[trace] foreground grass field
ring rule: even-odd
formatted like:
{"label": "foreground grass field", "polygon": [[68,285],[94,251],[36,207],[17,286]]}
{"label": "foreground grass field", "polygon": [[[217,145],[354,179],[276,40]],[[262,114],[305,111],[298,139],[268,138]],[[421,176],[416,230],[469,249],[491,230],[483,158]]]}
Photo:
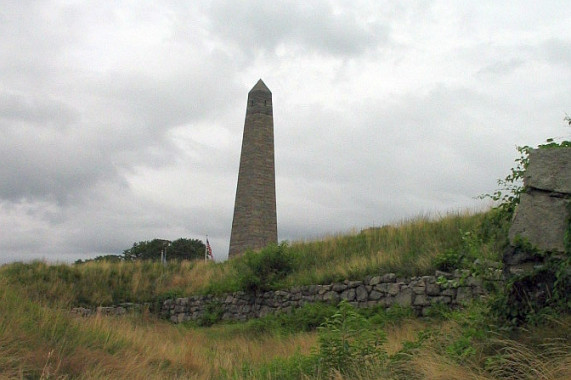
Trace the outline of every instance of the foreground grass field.
{"label": "foreground grass field", "polygon": [[[243,323],[219,324],[206,328],[190,324],[174,325],[159,319],[151,312],[120,317],[76,317],[69,312],[70,307],[80,305],[102,305],[130,301],[157,303],[166,296],[237,290],[244,284],[237,280],[248,259],[227,263],[185,262],[164,267],[150,262],[120,263],[91,263],[79,265],[52,265],[44,263],[11,264],[0,267],[0,379],[377,379],[571,379],[571,316],[555,312],[538,315],[532,323],[516,326],[503,323],[490,312],[493,302],[485,299],[459,310],[435,309],[429,318],[415,318],[410,310],[401,308],[356,310],[345,304],[308,306],[289,315],[272,316]],[[290,258],[287,274],[264,284],[275,288],[353,278],[389,271],[405,275],[430,273],[442,265],[470,269],[475,260],[498,260],[505,240],[506,220],[494,212],[478,214],[454,214],[435,220],[419,218],[396,225],[364,230],[358,233],[328,237],[316,242],[299,242],[284,246],[280,252]]]}

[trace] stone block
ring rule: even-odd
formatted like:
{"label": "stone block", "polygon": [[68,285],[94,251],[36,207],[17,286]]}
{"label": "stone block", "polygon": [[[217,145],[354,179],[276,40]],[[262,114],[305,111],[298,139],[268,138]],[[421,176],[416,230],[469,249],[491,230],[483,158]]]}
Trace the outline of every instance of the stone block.
{"label": "stone block", "polygon": [[426,295],[422,294],[416,294],[414,297],[413,305],[416,306],[425,306],[430,305],[430,303]]}
{"label": "stone block", "polygon": [[180,313],[184,311],[185,309],[185,307],[181,305],[176,305],[174,309],[175,313]]}
{"label": "stone block", "polygon": [[349,281],[347,285],[350,288],[356,288],[364,284],[363,283],[362,281]]}
{"label": "stone block", "polygon": [[381,277],[381,282],[385,283],[389,283],[397,281],[396,280],[396,275],[393,273],[388,273],[382,276]]}
{"label": "stone block", "polygon": [[440,295],[440,292],[441,290],[439,285],[435,283],[428,283],[426,287],[426,294],[430,296],[436,296]]}
{"label": "stone block", "polygon": [[412,305],[412,290],[409,288],[403,288],[394,298],[394,303],[404,307],[408,307]]}
{"label": "stone block", "polygon": [[340,298],[338,293],[334,291],[330,291],[326,293],[325,293],[323,297],[323,300],[327,302],[334,303],[340,302],[339,301]]}
{"label": "stone block", "polygon": [[332,284],[331,289],[332,291],[339,292],[345,291],[347,289],[347,285],[342,283],[334,283],[336,284]]}
{"label": "stone block", "polygon": [[365,287],[366,286],[360,285],[355,289],[356,297],[357,301],[362,302],[367,301],[368,297],[368,293]]}
{"label": "stone block", "polygon": [[242,314],[246,314],[250,312],[251,310],[251,306],[249,305],[243,305],[240,309],[240,313]]}
{"label": "stone block", "polygon": [[370,294],[369,295],[369,300],[377,301],[377,300],[381,299],[383,295],[382,293],[375,290],[372,290]]}
{"label": "stone block", "polygon": [[280,298],[284,298],[286,299],[290,297],[290,293],[285,291],[279,290],[275,292],[275,296]]}
{"label": "stone block", "polygon": [[305,288],[303,292],[304,295],[311,295],[318,294],[320,289],[320,286],[318,285],[311,285]]}
{"label": "stone block", "polygon": [[373,286],[378,284],[381,283],[381,277],[379,276],[375,276],[369,279],[369,285]]}
{"label": "stone block", "polygon": [[356,298],[356,293],[355,289],[348,289],[340,294],[340,296],[341,300],[352,301],[354,301]]}
{"label": "stone block", "polygon": [[322,285],[320,286],[319,287],[318,294],[321,295],[322,295],[330,291],[331,291],[332,286],[330,285]]}
{"label": "stone block", "polygon": [[415,286],[411,289],[413,289],[414,294],[421,295],[426,293],[426,287],[424,286]]}
{"label": "stone block", "polygon": [[520,236],[528,241],[534,246],[544,251],[551,251],[564,252],[564,238],[567,227],[568,209],[569,199],[554,197],[542,192],[532,191],[529,193],[523,193],[520,197],[520,203],[517,208],[509,233],[510,244],[515,245],[516,237]]}
{"label": "stone block", "polygon": [[388,294],[394,296],[395,296],[398,294],[399,294],[401,287],[403,284],[399,283],[391,283],[393,284],[389,284],[388,290]]}
{"label": "stone block", "polygon": [[556,148],[554,149],[535,149],[530,151],[529,156],[529,163],[524,176],[524,186],[552,192],[571,194],[571,148]]}

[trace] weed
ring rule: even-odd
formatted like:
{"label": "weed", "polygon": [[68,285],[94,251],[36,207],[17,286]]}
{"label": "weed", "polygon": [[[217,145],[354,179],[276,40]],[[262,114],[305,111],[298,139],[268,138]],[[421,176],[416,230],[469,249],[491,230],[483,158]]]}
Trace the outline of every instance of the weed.
{"label": "weed", "polygon": [[387,338],[382,330],[373,328],[369,320],[361,315],[346,301],[342,301],[338,306],[339,310],[318,329],[318,349],[315,354],[317,358],[319,367],[328,372],[336,371],[343,374],[348,374],[355,368],[368,365],[369,363],[383,360],[386,354],[381,347]]}

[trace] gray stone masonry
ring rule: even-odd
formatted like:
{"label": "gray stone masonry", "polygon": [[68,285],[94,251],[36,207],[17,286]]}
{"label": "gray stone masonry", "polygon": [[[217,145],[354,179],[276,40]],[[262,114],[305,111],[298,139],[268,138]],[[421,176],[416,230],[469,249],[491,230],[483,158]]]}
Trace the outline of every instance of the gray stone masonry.
{"label": "gray stone masonry", "polygon": [[508,292],[508,302],[518,305],[530,304],[534,309],[551,305],[554,300],[555,288],[571,281],[571,271],[556,273],[556,268],[565,268],[565,236],[571,219],[571,147],[557,147],[532,150],[528,156],[529,160],[524,177],[525,193],[521,194],[520,202],[516,209],[509,233],[510,245],[505,249],[503,257],[504,277],[511,286]]}
{"label": "gray stone masonry", "polygon": [[240,255],[249,249],[256,250],[263,248],[269,244],[278,242],[276,204],[273,118],[272,93],[260,79],[249,93],[248,97],[236,194],[229,250],[229,258]]}
{"label": "gray stone masonry", "polygon": [[515,248],[517,238],[522,238],[538,249],[555,254],[562,254],[565,250],[564,241],[570,215],[569,211],[571,199],[571,148],[549,148],[532,150],[529,155],[529,163],[524,177],[525,193],[521,194],[520,201],[515,213],[509,233],[511,247],[504,253],[504,266],[507,275],[524,273],[540,264],[540,257]]}
{"label": "gray stone masonry", "polygon": [[571,148],[548,148],[546,149],[535,149],[530,152],[529,157],[529,163],[524,176],[524,185],[529,188],[564,194],[571,194]]}

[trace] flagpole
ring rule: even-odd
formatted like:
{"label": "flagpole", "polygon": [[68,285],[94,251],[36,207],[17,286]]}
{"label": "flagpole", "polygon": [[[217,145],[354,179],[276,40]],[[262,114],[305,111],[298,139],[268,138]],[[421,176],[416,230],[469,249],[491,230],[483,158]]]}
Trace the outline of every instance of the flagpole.
{"label": "flagpole", "polygon": [[208,235],[206,235],[205,246],[204,257],[205,263],[207,260],[207,249]]}

